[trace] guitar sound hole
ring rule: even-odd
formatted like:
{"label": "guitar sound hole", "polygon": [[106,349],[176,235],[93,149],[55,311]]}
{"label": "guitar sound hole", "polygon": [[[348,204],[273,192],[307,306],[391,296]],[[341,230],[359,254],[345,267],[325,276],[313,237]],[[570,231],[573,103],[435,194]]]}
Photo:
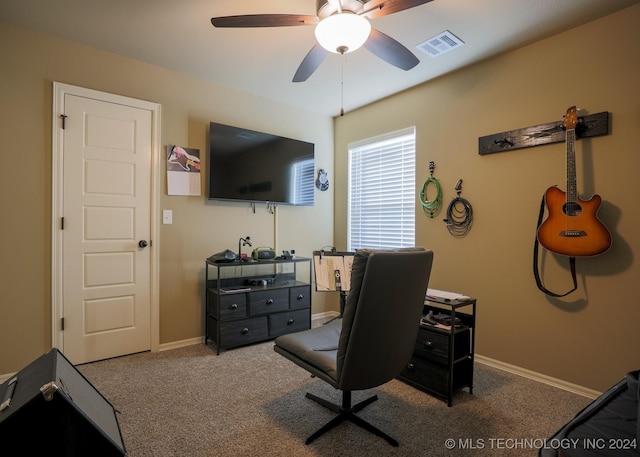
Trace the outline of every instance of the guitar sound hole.
{"label": "guitar sound hole", "polygon": [[576,202],[568,202],[563,205],[563,211],[566,215],[571,216],[579,216],[582,212],[582,207]]}

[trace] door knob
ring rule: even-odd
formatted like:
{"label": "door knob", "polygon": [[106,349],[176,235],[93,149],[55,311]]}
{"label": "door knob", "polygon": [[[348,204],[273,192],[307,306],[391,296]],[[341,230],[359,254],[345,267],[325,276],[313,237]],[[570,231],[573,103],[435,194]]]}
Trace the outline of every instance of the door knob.
{"label": "door knob", "polygon": [[148,246],[148,242],[145,240],[140,240],[138,244],[138,245],[140,248],[144,248]]}

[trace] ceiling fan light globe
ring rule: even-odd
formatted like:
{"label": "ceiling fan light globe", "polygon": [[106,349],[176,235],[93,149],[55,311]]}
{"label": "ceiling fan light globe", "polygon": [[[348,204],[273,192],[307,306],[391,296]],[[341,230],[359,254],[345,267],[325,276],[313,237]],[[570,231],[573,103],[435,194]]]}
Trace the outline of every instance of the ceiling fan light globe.
{"label": "ceiling fan light globe", "polygon": [[364,17],[348,12],[334,14],[324,19],[316,26],[315,31],[316,38],[319,44],[325,49],[330,52],[342,54],[355,51],[363,45],[369,37],[371,30],[371,23]]}

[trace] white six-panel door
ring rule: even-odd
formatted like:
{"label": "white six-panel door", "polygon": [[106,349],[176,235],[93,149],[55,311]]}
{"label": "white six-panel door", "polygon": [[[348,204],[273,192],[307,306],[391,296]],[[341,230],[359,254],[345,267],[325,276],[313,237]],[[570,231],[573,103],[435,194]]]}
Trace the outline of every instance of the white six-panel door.
{"label": "white six-panel door", "polygon": [[64,354],[74,363],[83,363],[152,349],[152,253],[151,206],[151,180],[153,141],[153,111],[143,108],[67,93],[64,97],[64,115],[61,198],[62,216],[60,230],[62,245],[58,265],[62,268],[60,297],[62,302],[61,344]]}

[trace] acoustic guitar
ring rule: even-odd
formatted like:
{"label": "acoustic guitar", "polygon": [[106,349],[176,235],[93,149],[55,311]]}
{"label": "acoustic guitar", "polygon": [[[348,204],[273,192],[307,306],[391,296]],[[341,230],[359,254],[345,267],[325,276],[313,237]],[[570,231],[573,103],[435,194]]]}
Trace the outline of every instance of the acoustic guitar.
{"label": "acoustic guitar", "polygon": [[566,132],[567,188],[566,194],[556,186],[548,188],[544,197],[548,216],[538,229],[537,235],[539,243],[548,250],[561,255],[573,257],[582,256],[592,256],[602,254],[611,247],[611,236],[606,226],[599,220],[597,213],[601,204],[601,199],[599,195],[593,195],[591,199],[585,200],[580,199],[577,194],[575,148],[577,117],[576,107],[572,106],[567,111],[563,122]]}

